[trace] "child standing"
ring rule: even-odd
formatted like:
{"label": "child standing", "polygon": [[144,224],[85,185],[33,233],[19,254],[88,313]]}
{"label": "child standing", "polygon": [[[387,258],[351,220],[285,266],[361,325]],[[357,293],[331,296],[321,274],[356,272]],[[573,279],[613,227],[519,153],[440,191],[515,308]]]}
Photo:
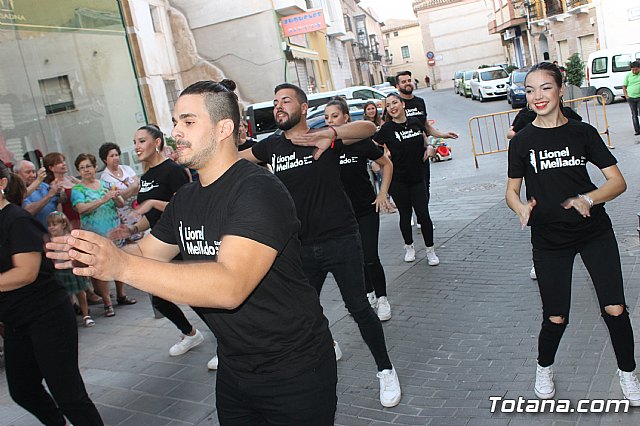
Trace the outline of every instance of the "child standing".
{"label": "child standing", "polygon": [[[95,321],[90,316],[85,290],[89,289],[91,284],[88,278],[74,275],[71,269],[56,269],[54,273],[56,278],[62,283],[66,291],[72,297],[74,294],[77,298],[83,320],[84,327],[91,327],[95,325]],[[47,217],[48,230],[51,237],[70,235],[72,227],[70,221],[64,213],[58,211],[54,211]]]}

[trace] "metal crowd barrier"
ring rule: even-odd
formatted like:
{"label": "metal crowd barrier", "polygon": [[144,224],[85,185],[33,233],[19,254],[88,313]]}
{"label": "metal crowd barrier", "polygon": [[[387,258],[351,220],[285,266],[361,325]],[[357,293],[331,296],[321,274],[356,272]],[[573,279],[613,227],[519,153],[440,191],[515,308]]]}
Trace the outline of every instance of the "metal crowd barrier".
{"label": "metal crowd barrier", "polygon": [[[479,168],[478,157],[508,151],[509,140],[507,136],[514,118],[520,110],[514,109],[507,111],[476,116],[469,119],[469,130],[471,138],[475,167]],[[614,148],[611,141],[604,100],[601,95],[593,95],[564,101],[564,105],[572,108],[582,117],[583,121],[588,123],[595,127],[600,135],[606,135],[605,142],[610,149]]]}

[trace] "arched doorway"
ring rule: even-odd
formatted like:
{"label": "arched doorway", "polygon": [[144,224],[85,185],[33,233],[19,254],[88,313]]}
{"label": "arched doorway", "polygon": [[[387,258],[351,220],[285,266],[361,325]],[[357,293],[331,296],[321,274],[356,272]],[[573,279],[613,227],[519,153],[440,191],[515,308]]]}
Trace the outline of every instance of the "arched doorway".
{"label": "arched doorway", "polygon": [[542,55],[542,59],[547,62],[550,58],[548,42],[546,36],[542,33],[539,37],[538,42],[538,46],[539,50],[538,50]]}

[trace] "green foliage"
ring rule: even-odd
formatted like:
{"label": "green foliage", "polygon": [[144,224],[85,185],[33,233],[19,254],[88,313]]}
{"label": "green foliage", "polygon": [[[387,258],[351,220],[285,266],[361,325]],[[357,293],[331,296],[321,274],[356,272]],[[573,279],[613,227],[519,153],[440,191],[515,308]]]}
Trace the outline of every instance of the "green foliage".
{"label": "green foliage", "polygon": [[584,64],[580,57],[578,53],[573,53],[575,54],[571,55],[566,63],[566,74],[568,83],[575,86],[580,87],[585,77]]}
{"label": "green foliage", "polygon": [[176,147],[176,143],[173,137],[171,136],[166,136],[165,134],[165,144],[172,147],[175,151]]}
{"label": "green foliage", "polygon": [[506,72],[510,74],[516,69],[517,69],[517,66],[513,65],[508,65],[506,69]]}
{"label": "green foliage", "polygon": [[480,69],[484,68],[488,68],[491,66],[489,65],[484,64],[482,65],[481,65],[477,68]]}

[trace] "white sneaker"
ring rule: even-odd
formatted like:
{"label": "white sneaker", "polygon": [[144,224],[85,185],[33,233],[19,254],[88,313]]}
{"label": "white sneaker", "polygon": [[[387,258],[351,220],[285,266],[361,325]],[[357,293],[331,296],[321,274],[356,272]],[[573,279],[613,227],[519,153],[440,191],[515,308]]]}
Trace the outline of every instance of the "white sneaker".
{"label": "white sneaker", "polygon": [[380,401],[383,406],[389,408],[398,405],[401,399],[401,390],[399,380],[394,367],[377,373],[377,377],[379,378],[380,386]]}
{"label": "white sneaker", "polygon": [[405,262],[411,262],[415,261],[415,251],[414,246],[415,245],[412,244],[408,245],[404,245],[406,252],[404,259]]}
{"label": "white sneaker", "polygon": [[184,335],[181,336],[181,341],[172,346],[169,351],[170,356],[178,356],[183,354],[187,352],[191,349],[197,346],[203,342],[204,338],[200,331],[196,329],[196,333],[192,336]]}
{"label": "white sneaker", "polygon": [[412,227],[415,226],[415,221],[412,215],[411,220],[411,225]]}
{"label": "white sneaker", "polygon": [[390,305],[388,301],[386,296],[380,296],[382,297],[378,298],[377,305],[377,314],[381,322],[382,321],[386,321],[390,319],[391,317],[391,312]]}
{"label": "white sneaker", "polygon": [[337,341],[334,340],[333,343],[336,360],[337,361],[339,361],[342,357],[342,352]]}
{"label": "white sneaker", "polygon": [[214,357],[209,360],[207,364],[207,368],[210,370],[217,370],[219,361],[218,362],[218,357],[216,354]]}
{"label": "white sneaker", "polygon": [[426,254],[429,266],[434,266],[439,265],[440,261],[435,252],[435,250],[433,246],[431,247],[427,247],[426,250]]}
{"label": "white sneaker", "polygon": [[530,278],[533,280],[537,280],[537,277],[535,267],[533,264],[530,271]]}
{"label": "white sneaker", "polygon": [[553,380],[553,372],[551,366],[546,367],[542,367],[539,365],[537,365],[536,373],[536,377],[534,391],[536,396],[541,399],[552,399],[555,395],[555,388]]}
{"label": "white sneaker", "polygon": [[420,223],[416,223],[418,224],[416,225],[418,229],[421,229],[421,224]]}
{"label": "white sneaker", "polygon": [[366,294],[369,302],[371,306],[374,310],[377,308],[377,299],[375,295],[375,292],[371,292]]}
{"label": "white sneaker", "polygon": [[620,385],[622,389],[624,396],[629,402],[630,406],[640,406],[640,384],[634,373],[635,372],[625,372],[618,369],[618,373],[620,380]]}

